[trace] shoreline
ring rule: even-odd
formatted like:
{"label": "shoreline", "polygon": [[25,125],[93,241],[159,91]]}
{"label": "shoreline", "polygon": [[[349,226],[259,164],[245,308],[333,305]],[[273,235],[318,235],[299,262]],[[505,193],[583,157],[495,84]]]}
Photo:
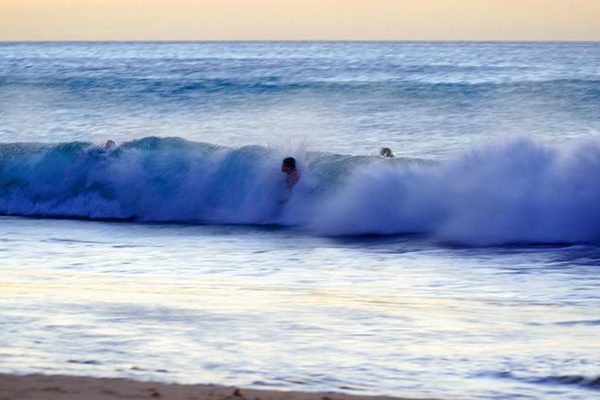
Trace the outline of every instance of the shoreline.
{"label": "shoreline", "polygon": [[206,384],[172,384],[131,380],[118,378],[100,378],[58,375],[43,375],[39,374],[25,375],[0,374],[0,400],[18,400],[22,399],[35,400],[79,400],[152,399],[175,400],[324,400],[436,400],[432,398],[414,398],[383,396],[369,396],[345,394],[333,392],[307,392],[249,389]]}

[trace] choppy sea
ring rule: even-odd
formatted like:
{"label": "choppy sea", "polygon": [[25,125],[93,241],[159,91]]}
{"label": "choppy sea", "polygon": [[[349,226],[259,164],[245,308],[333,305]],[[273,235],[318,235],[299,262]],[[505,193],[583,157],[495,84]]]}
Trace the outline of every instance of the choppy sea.
{"label": "choppy sea", "polygon": [[[4,43],[0,44],[0,372],[85,375],[296,390],[481,399],[592,399],[600,394],[600,42],[256,42]],[[290,191],[279,168],[282,158],[295,156],[302,177]],[[381,147],[392,148],[393,160],[377,156]],[[107,139],[118,145],[105,151]]]}

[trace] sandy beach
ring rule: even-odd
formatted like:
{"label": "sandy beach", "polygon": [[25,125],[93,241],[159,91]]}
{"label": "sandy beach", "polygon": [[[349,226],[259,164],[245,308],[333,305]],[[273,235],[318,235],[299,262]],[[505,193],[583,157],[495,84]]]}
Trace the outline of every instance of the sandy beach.
{"label": "sandy beach", "polygon": [[118,379],[60,376],[35,375],[19,376],[4,374],[0,374],[0,400],[65,400],[72,399],[99,400],[130,399],[158,398],[168,400],[223,400],[227,399],[271,400],[285,399],[292,400],[417,400],[413,399],[382,396],[361,396],[323,392],[300,392],[246,389],[213,385],[191,385],[169,384],[153,382],[142,382]]}

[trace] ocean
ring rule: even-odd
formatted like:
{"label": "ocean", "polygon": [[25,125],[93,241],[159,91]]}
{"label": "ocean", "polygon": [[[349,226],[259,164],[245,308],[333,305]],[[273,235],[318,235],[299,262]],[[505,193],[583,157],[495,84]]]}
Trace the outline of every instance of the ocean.
{"label": "ocean", "polygon": [[[600,378],[600,42],[2,42],[0,52],[0,372],[65,374],[293,390],[480,399],[589,399],[599,395]],[[296,157],[301,181],[290,190],[280,169],[283,157]],[[381,147],[391,147],[395,158],[379,158]],[[107,139],[117,142],[115,148],[104,149]]]}

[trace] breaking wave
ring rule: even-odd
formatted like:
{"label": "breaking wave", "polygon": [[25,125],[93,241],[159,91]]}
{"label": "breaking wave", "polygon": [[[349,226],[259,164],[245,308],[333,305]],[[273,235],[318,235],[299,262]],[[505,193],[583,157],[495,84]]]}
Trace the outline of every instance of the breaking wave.
{"label": "breaking wave", "polygon": [[[494,142],[473,149],[451,160],[437,163],[405,159],[384,160],[377,157],[355,156],[253,146],[228,148],[176,138],[150,137],[125,143],[110,152],[90,143],[76,142],[56,144],[12,143],[0,145],[0,214],[197,223],[271,224],[299,226],[321,235],[341,236],[352,235],[422,233],[445,241],[475,245],[518,243],[597,243],[600,239],[600,140],[581,141],[567,149],[550,147],[522,137]],[[289,155],[297,157],[302,175],[301,181],[290,194],[279,168],[281,159]]]}

